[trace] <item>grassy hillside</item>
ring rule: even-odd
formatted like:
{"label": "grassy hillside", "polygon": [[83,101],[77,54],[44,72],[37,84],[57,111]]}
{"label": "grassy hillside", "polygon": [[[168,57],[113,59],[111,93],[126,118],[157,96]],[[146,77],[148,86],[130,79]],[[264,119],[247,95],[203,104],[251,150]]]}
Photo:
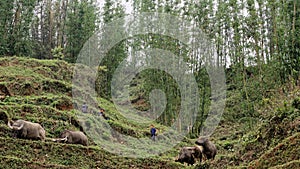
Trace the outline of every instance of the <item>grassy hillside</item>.
{"label": "grassy hillside", "polygon": [[[300,150],[299,152],[300,142],[300,106],[299,102],[300,96],[300,86],[295,86],[289,83],[273,91],[269,96],[257,101],[254,108],[255,117],[249,117],[246,116],[234,119],[235,121],[228,120],[230,121],[223,120],[212,136],[218,147],[218,155],[216,160],[211,163],[211,166],[218,168],[223,168],[220,166],[226,166],[230,168],[299,168]],[[237,110],[241,109],[242,102],[241,102],[229,108],[228,104],[223,116],[231,117],[236,111],[233,112],[232,109]],[[231,102],[239,98],[235,91],[229,91],[227,102]],[[287,88],[289,87],[286,92],[282,92],[282,88]],[[253,96],[258,93],[252,93]]]}
{"label": "grassy hillside", "polygon": [[[90,146],[86,147],[79,145],[72,145],[52,142],[50,138],[57,138],[64,129],[83,130],[76,115],[77,111],[73,108],[72,97],[72,88],[71,84],[72,74],[72,65],[62,61],[52,60],[41,60],[12,57],[0,59],[0,145],[1,152],[0,157],[1,161],[0,168],[180,168],[183,166],[172,161],[155,157],[147,160],[130,158],[124,158],[105,151],[100,147],[94,144],[92,139],[89,140]],[[14,133],[8,128],[7,123],[9,119],[22,119],[40,123],[45,128],[47,140],[45,142],[14,138]],[[117,114],[115,108],[109,101],[99,98],[99,104],[106,109],[107,113],[111,119],[109,122],[113,128],[117,129],[119,132],[138,137],[148,134],[148,128],[145,123],[143,126],[129,122],[119,114]]]}
{"label": "grassy hillside", "polygon": [[[300,168],[300,158],[300,86],[294,86],[283,92],[279,87],[266,97],[256,100],[253,112],[256,116],[243,118],[243,114],[237,114],[244,109],[241,97],[234,89],[228,92],[226,109],[222,120],[211,138],[218,148],[218,153],[215,160],[206,162],[189,167],[173,162],[180,147],[187,145],[191,146],[196,140],[186,138],[172,149],[157,156],[145,159],[127,158],[110,153],[106,151],[95,143],[89,134],[89,147],[52,142],[50,138],[56,138],[64,129],[83,130],[83,125],[96,126],[94,114],[90,114],[88,124],[82,124],[78,118],[78,111],[73,108],[72,91],[72,65],[62,61],[54,60],[42,60],[14,57],[0,58],[0,158],[1,162],[0,168],[130,168],[277,168]],[[141,124],[127,119],[119,113],[111,102],[102,98],[98,98],[97,103],[103,107],[110,118],[107,122],[114,129],[123,134],[138,138],[149,137],[149,123]],[[43,142],[15,138],[13,132],[8,128],[7,123],[10,119],[22,119],[40,123],[45,128],[47,140]],[[119,139],[107,136],[106,142],[123,142]],[[155,124],[161,132],[168,130],[166,126]],[[168,136],[162,139],[169,140]]]}

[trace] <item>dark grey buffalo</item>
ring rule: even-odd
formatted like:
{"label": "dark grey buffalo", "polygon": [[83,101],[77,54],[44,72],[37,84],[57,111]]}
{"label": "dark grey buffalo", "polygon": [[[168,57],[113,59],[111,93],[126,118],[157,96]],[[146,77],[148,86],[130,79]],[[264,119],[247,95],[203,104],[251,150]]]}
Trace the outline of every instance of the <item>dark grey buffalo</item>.
{"label": "dark grey buffalo", "polygon": [[27,121],[23,120],[11,121],[13,120],[9,121],[8,122],[8,127],[16,131],[17,131],[17,137],[20,138],[31,139],[36,140],[40,140],[44,141],[45,139],[45,131],[43,127],[40,124]]}
{"label": "dark grey buffalo", "polygon": [[177,162],[179,162],[183,164],[186,163],[189,165],[193,165],[196,161],[196,159],[199,159],[200,163],[202,160],[202,154],[201,150],[202,151],[200,146],[195,146],[193,147],[184,147],[180,150],[179,154],[178,159],[174,160]]}
{"label": "dark grey buffalo", "polygon": [[60,139],[53,139],[53,141],[62,142],[64,142],[72,144],[80,144],[86,146],[88,146],[88,139],[87,137],[83,132],[79,131],[64,130],[60,135]]}
{"label": "dark grey buffalo", "polygon": [[214,159],[217,153],[217,150],[215,145],[210,141],[209,141],[208,137],[202,136],[200,137],[199,137],[195,143],[198,145],[203,147],[202,153],[205,155],[208,160],[210,159]]}

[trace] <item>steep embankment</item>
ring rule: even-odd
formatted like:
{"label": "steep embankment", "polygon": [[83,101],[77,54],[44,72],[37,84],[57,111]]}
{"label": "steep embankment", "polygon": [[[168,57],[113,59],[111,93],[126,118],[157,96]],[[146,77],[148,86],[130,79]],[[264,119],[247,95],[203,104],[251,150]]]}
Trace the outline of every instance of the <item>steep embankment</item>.
{"label": "steep embankment", "polygon": [[[300,153],[300,86],[296,86],[293,84],[288,84],[276,89],[272,90],[273,93],[266,96],[260,100],[257,100],[253,112],[256,116],[246,117],[242,113],[239,118],[235,118],[234,121],[230,121],[222,120],[212,137],[218,148],[218,154],[216,160],[208,164],[214,168],[287,168],[295,169],[299,168]],[[235,102],[239,100],[238,92],[234,91],[230,91],[227,98],[227,107],[223,116],[230,116],[238,110],[242,108],[242,102]],[[229,106],[230,102],[234,102],[233,106]],[[283,93],[282,87],[285,90]],[[254,96],[256,93],[252,93]]]}
{"label": "steep embankment", "polygon": [[[72,78],[72,65],[62,61],[54,60],[40,60],[14,57],[0,58],[0,159],[1,161],[0,168],[180,168],[183,166],[169,160],[165,160],[155,157],[145,160],[143,159],[127,158],[115,155],[105,151],[101,147],[96,145],[89,136],[90,146],[86,147],[79,145],[74,145],[52,142],[50,138],[57,138],[64,129],[83,130],[76,115],[76,111],[73,107],[71,82]],[[110,117],[109,124],[119,132],[136,137],[146,136],[148,132],[148,128],[146,124],[142,125],[129,122],[116,112],[114,107],[110,102],[103,99],[99,99],[99,104],[107,110],[107,113]],[[13,132],[8,128],[7,123],[11,119],[22,119],[39,123],[45,128],[47,138],[46,142],[15,138]]]}

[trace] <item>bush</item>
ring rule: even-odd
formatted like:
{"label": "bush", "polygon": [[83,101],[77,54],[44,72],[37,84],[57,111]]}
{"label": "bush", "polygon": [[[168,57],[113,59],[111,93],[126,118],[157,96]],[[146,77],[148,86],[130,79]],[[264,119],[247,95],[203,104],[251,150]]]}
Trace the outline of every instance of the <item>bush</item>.
{"label": "bush", "polygon": [[294,99],[292,103],[292,106],[297,109],[300,109],[300,97],[299,97],[295,99]]}

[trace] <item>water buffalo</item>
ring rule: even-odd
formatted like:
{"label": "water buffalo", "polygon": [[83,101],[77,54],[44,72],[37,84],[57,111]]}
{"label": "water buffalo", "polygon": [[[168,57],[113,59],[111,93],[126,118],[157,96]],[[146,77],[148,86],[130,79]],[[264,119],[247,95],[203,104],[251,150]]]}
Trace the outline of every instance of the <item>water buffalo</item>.
{"label": "water buffalo", "polygon": [[198,145],[203,147],[202,153],[205,155],[208,160],[210,159],[214,159],[216,155],[217,151],[216,146],[210,141],[209,141],[208,137],[204,137],[202,136],[200,137],[199,137],[195,143]]}
{"label": "water buffalo", "polygon": [[203,147],[201,146],[195,145],[193,151],[194,158],[199,160],[200,164],[202,161]]}
{"label": "water buffalo", "polygon": [[183,147],[180,151],[178,158],[178,159],[174,160],[177,162],[183,163],[187,163],[188,165],[192,165],[196,162],[195,159],[199,159],[200,163],[202,160],[202,150],[201,146],[196,146],[192,147]]}
{"label": "water buffalo", "polygon": [[37,140],[41,140],[44,141],[45,139],[45,131],[43,127],[40,124],[27,121],[23,120],[19,120],[15,121],[8,121],[8,127],[18,132],[17,137],[21,138]]}
{"label": "water buffalo", "polygon": [[88,139],[87,137],[83,132],[79,131],[64,130],[60,135],[60,139],[53,139],[53,141],[64,142],[72,144],[81,144],[85,146],[88,146]]}

